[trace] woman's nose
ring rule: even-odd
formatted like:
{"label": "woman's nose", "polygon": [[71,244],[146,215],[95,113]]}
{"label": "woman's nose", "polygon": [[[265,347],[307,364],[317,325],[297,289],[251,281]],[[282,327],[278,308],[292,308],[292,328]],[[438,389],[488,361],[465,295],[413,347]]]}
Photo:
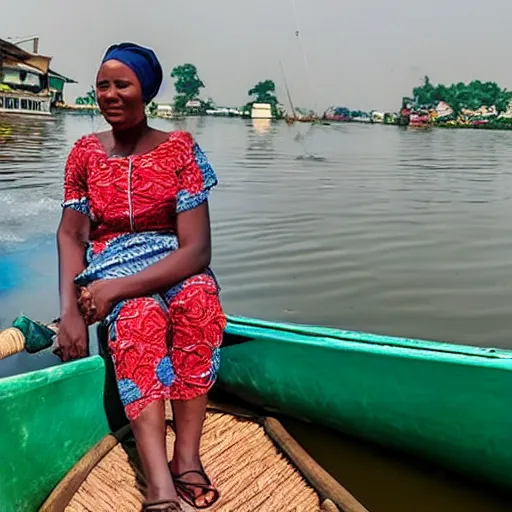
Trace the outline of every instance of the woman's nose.
{"label": "woman's nose", "polygon": [[107,100],[113,100],[117,98],[117,92],[115,88],[115,87],[112,86],[102,92],[103,97]]}

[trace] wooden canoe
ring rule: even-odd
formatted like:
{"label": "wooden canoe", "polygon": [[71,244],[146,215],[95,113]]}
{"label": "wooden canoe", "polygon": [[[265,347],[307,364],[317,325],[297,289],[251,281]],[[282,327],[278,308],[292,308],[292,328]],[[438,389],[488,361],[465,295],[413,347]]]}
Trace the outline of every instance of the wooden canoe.
{"label": "wooden canoe", "polygon": [[[512,409],[510,405],[512,393],[512,352],[508,351],[375,335],[320,327],[283,324],[230,316],[225,337],[218,386],[267,411],[278,411],[300,419],[326,425],[345,433],[418,456],[455,471],[508,489],[512,489]],[[104,360],[99,355],[83,360],[0,380],[0,451],[3,457],[3,470],[13,478],[0,479],[0,503],[13,504],[12,509],[21,512],[35,510],[79,459],[108,433],[117,431],[122,425],[106,412],[112,405],[111,389],[115,387]]]}
{"label": "wooden canoe", "polygon": [[325,425],[347,434],[406,452],[481,481],[512,490],[512,351],[392,337],[328,328],[268,322],[231,316],[226,333],[226,344],[222,353],[219,386],[247,401],[271,411],[278,411],[300,419]]}
{"label": "wooden canoe", "polygon": [[[143,495],[137,485],[139,473],[131,463],[132,459],[123,447],[130,446],[130,437],[115,388],[110,361],[99,356],[93,357],[0,380],[0,408],[2,471],[7,477],[0,479],[0,511],[6,512],[65,511],[122,511],[139,510]],[[257,417],[238,409],[234,411],[216,406],[209,409],[202,446],[206,469],[220,490],[222,498],[212,511],[283,511],[366,512],[365,508],[313,460],[284,429],[278,421],[269,417]],[[168,439],[171,446],[173,433],[168,429]]]}

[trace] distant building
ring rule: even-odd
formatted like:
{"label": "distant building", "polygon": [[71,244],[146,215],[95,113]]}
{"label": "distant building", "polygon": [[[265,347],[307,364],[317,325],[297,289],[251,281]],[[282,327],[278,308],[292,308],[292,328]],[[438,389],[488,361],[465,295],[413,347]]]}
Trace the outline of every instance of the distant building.
{"label": "distant building", "polygon": [[36,53],[38,44],[34,44],[34,53],[29,52],[10,42],[0,39],[0,113],[32,114],[49,115],[52,103],[63,100],[63,84],[74,81],[51,70],[49,66],[52,58]]}
{"label": "distant building", "polygon": [[272,111],[272,107],[270,103],[252,103],[251,116],[254,119],[272,119],[273,117]]}
{"label": "distant building", "polygon": [[49,88],[52,99],[52,105],[59,103],[65,103],[64,96],[64,85],[67,83],[78,83],[74,80],[59,74],[49,68]]}
{"label": "distant building", "polygon": [[202,106],[202,104],[200,100],[196,99],[192,100],[190,100],[186,102],[185,107],[188,109],[200,109]]}
{"label": "distant building", "polygon": [[170,118],[174,117],[174,109],[172,105],[170,104],[157,104],[157,105],[156,109],[154,113],[157,117]]}

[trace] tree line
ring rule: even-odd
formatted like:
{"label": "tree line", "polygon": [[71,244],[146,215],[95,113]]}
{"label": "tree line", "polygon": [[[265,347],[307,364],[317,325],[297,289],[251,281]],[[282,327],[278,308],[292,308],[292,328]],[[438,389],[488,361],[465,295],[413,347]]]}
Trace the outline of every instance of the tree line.
{"label": "tree line", "polygon": [[512,92],[501,88],[494,82],[482,82],[479,80],[474,80],[467,84],[461,82],[447,86],[442,84],[433,85],[429,77],[425,76],[422,85],[413,89],[414,102],[418,105],[428,107],[435,107],[439,102],[444,101],[458,114],[464,109],[476,110],[483,106],[490,107],[495,106],[498,114],[507,110],[512,100]]}

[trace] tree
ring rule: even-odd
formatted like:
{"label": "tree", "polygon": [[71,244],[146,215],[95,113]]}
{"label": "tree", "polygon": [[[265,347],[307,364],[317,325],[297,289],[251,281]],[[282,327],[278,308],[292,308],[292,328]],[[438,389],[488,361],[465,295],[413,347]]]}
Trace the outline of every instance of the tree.
{"label": "tree", "polygon": [[253,101],[248,103],[242,110],[250,113],[252,108],[252,103],[270,103],[272,112],[274,118],[279,119],[283,117],[283,113],[279,107],[278,109],[278,100],[275,93],[275,89],[276,89],[274,81],[267,79],[259,82],[252,88],[248,91],[248,95],[255,97]]}
{"label": "tree", "polygon": [[426,105],[430,103],[433,99],[433,94],[434,96],[435,89],[431,83],[429,77],[425,75],[423,85],[414,89],[413,90],[413,94],[416,101],[419,105]]}
{"label": "tree", "polygon": [[275,94],[275,85],[274,81],[268,79],[263,81],[258,82],[253,88],[248,91],[248,96],[255,96],[255,103],[269,103],[274,106],[278,103],[277,98]]}
{"label": "tree", "polygon": [[87,92],[85,96],[79,97],[76,98],[75,103],[79,105],[90,105],[92,106],[97,105],[96,93],[95,88],[91,85],[91,89]]}
{"label": "tree", "polygon": [[512,92],[505,89],[501,89],[495,82],[482,82],[479,80],[475,80],[467,84],[461,82],[447,86],[441,84],[433,86],[428,76],[426,76],[422,85],[413,89],[413,92],[416,104],[420,106],[436,106],[441,100],[450,105],[457,115],[464,109],[476,110],[483,106],[489,107],[495,106],[498,112],[502,112],[506,111],[512,99]]}
{"label": "tree", "polygon": [[205,87],[204,84],[198,75],[196,66],[187,62],[186,64],[174,67],[170,75],[170,76],[175,79],[175,87],[177,94],[174,99],[174,106],[177,111],[184,111],[188,101],[193,100],[198,98],[200,89]]}

